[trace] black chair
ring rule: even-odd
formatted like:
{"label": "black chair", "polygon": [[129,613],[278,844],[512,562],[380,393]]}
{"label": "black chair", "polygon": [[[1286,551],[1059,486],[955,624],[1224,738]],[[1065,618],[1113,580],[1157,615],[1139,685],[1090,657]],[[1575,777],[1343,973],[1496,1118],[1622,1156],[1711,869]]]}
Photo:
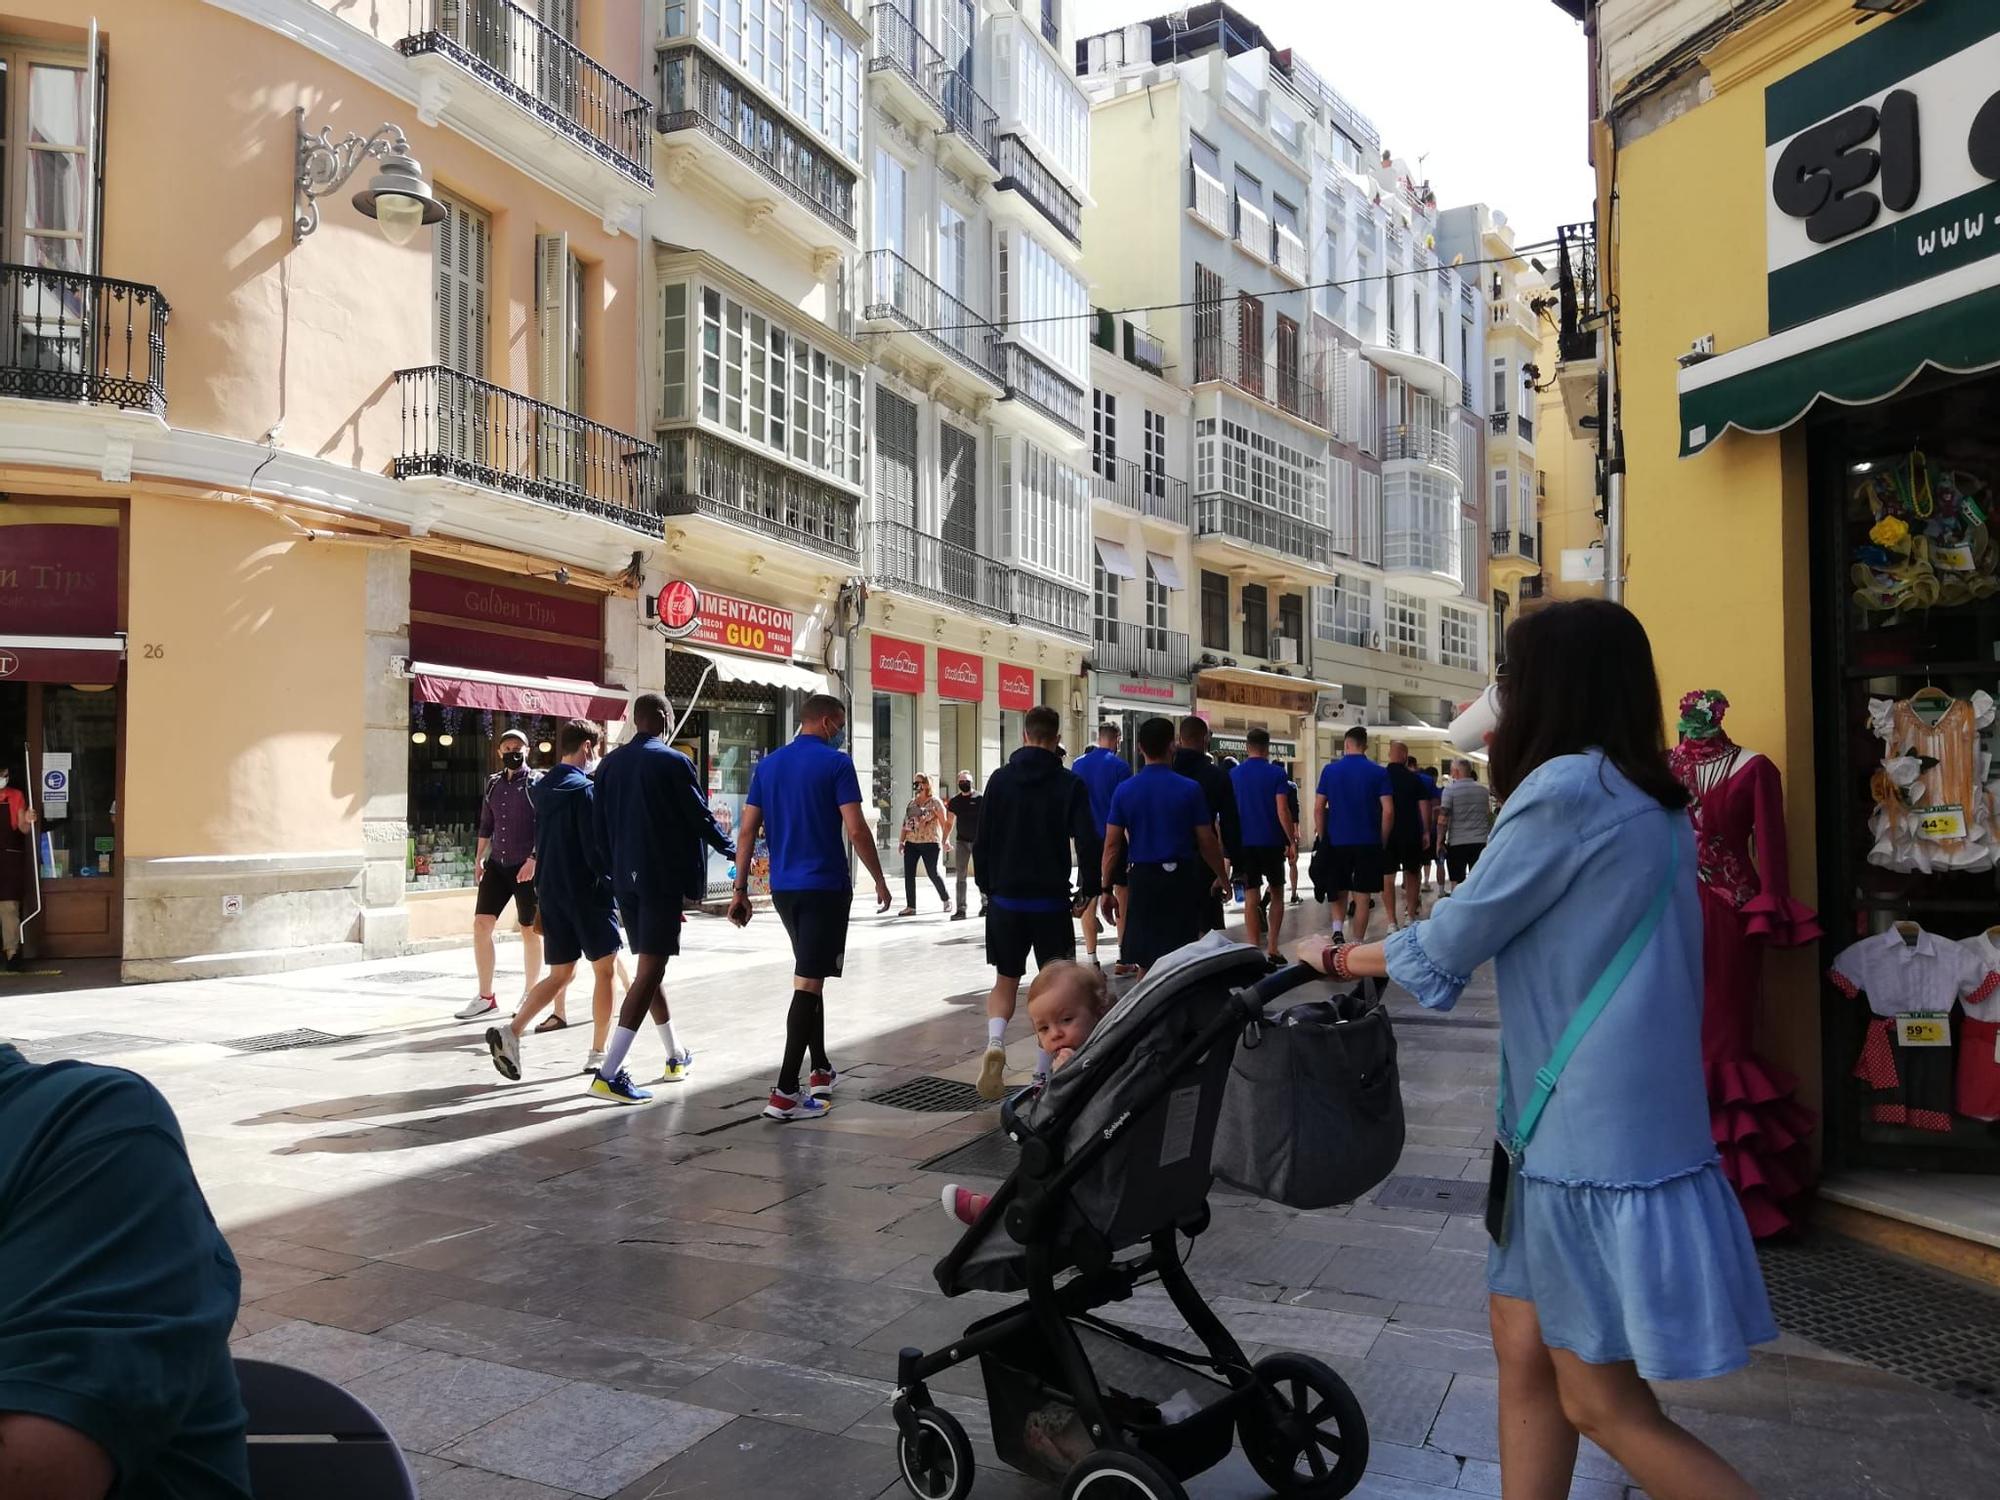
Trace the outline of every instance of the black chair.
{"label": "black chair", "polygon": [[400,1449],[379,1418],[366,1405],[333,1383],[299,1369],[252,1359],[234,1360],[248,1421],[251,1492],[259,1500],[417,1500],[416,1484]]}

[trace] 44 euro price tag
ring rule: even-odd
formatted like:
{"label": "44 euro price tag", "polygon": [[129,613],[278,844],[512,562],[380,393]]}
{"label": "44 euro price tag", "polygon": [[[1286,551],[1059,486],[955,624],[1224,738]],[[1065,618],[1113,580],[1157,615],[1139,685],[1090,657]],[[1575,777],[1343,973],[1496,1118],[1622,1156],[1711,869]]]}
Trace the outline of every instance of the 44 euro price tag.
{"label": "44 euro price tag", "polygon": [[1918,836],[1930,840],[1964,839],[1968,833],[1964,809],[1957,805],[1917,807],[1913,812]]}
{"label": "44 euro price tag", "polygon": [[1914,1012],[1900,1015],[1896,1018],[1898,1045],[1906,1047],[1949,1047],[1951,1043],[1949,1012]]}

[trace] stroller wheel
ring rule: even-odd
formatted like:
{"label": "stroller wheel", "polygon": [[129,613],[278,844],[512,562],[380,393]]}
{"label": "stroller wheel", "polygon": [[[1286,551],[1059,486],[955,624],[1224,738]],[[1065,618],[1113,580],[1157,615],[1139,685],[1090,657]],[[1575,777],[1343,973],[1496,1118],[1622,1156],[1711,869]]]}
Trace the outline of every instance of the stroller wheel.
{"label": "stroller wheel", "polygon": [[1367,1466],[1369,1443],[1366,1421],[1360,1405],[1342,1378],[1323,1362],[1300,1354],[1282,1351],[1258,1361],[1253,1370],[1270,1397],[1268,1403],[1247,1405],[1238,1421],[1244,1451],[1257,1475],[1279,1495],[1304,1500],[1337,1500],[1357,1486]]}
{"label": "stroller wheel", "polygon": [[937,1407],[918,1407],[911,1413],[917,1428],[914,1437],[900,1434],[897,1447],[899,1464],[905,1484],[917,1500],[963,1500],[971,1493],[974,1477],[974,1457],[967,1434],[955,1417]]}
{"label": "stroller wheel", "polygon": [[1061,1492],[1062,1500],[1186,1500],[1186,1491],[1176,1477],[1157,1460],[1141,1452],[1099,1448],[1085,1457],[1069,1472]]}

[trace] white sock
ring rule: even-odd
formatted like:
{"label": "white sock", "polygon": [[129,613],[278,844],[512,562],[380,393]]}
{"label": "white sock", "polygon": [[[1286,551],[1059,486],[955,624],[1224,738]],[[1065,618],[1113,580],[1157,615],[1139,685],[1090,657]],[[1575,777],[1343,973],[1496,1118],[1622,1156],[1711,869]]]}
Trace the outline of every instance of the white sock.
{"label": "white sock", "polygon": [[656,1028],[658,1032],[667,1057],[671,1059],[680,1056],[680,1051],[671,1019],[657,1024]]}
{"label": "white sock", "polygon": [[1003,1046],[1006,1027],[1008,1023],[1006,1019],[1001,1017],[989,1017],[987,1021],[989,1047]]}
{"label": "white sock", "polygon": [[1049,1074],[1051,1067],[1051,1054],[1038,1049],[1036,1065],[1034,1071],[1035,1075],[1045,1077]]}
{"label": "white sock", "polygon": [[616,1025],[611,1032],[610,1041],[599,1069],[600,1075],[606,1078],[614,1078],[622,1067],[631,1047],[636,1039],[636,1029]]}

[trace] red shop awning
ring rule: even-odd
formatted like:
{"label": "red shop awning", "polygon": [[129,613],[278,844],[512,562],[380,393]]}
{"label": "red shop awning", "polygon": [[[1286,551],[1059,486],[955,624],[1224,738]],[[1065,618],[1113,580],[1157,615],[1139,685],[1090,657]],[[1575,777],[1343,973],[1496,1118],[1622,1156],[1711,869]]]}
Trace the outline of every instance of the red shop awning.
{"label": "red shop awning", "polygon": [[420,701],[451,707],[602,721],[625,719],[630,698],[624,689],[571,679],[526,677],[419,662],[412,664],[414,696]]}
{"label": "red shop awning", "polygon": [[0,681],[98,685],[116,682],[125,652],[124,636],[0,635]]}

